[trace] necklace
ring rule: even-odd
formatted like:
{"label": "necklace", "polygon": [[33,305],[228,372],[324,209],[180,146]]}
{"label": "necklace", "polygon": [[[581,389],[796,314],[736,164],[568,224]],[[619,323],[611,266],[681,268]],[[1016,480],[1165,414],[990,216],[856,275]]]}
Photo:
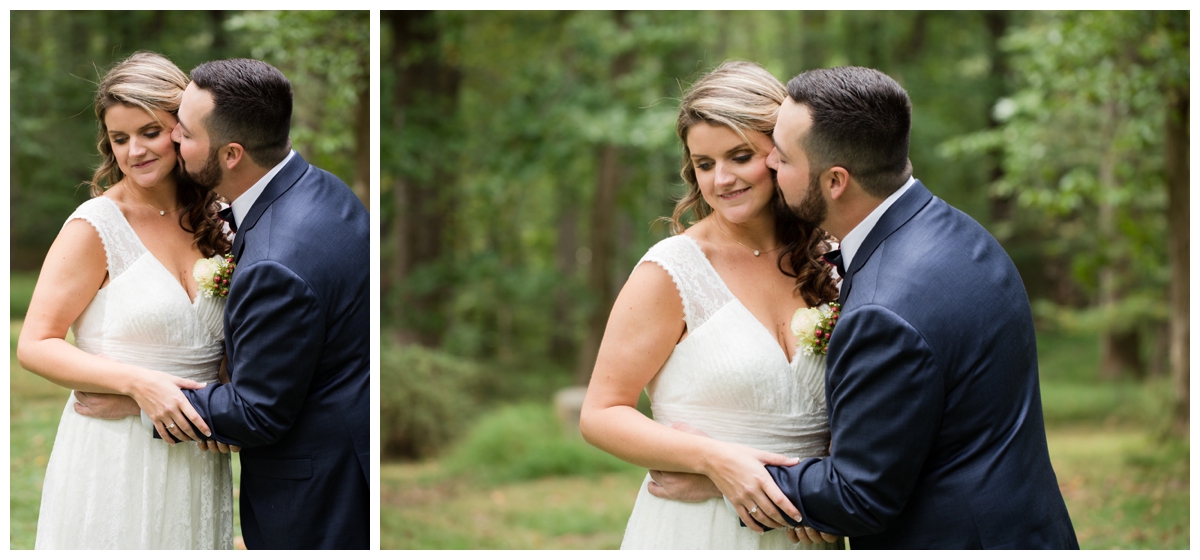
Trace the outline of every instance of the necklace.
{"label": "necklace", "polygon": [[751,251],[756,258],[763,252],[770,253],[777,250],[782,246],[778,246],[772,249],[765,251],[760,251],[749,247],[743,244],[723,230],[718,220],[714,220],[714,222],[721,233],[729,239],[746,249]]}
{"label": "necklace", "polygon": [[[126,186],[130,193],[141,202],[147,206],[158,212],[160,216],[164,216],[167,212],[156,207],[150,204],[140,197],[140,195],[136,194],[135,188]],[[175,208],[169,212],[173,213],[179,209]]]}

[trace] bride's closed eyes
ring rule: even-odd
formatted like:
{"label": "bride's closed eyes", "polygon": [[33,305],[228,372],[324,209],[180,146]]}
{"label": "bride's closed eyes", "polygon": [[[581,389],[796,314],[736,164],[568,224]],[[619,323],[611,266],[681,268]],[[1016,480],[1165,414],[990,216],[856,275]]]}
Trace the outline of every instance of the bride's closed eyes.
{"label": "bride's closed eyes", "polygon": [[[706,158],[693,158],[693,165],[696,169],[704,171],[710,170],[714,167],[715,163],[712,159],[704,157]],[[750,162],[753,158],[754,154],[752,151],[746,150],[745,152],[736,154],[730,158],[734,163],[743,164]]]}
{"label": "bride's closed eyes", "polygon": [[[123,134],[118,135],[110,135],[110,141],[114,144],[123,145],[128,141],[129,137]],[[157,129],[143,133],[143,136],[149,139],[156,139],[161,135],[162,131]]]}

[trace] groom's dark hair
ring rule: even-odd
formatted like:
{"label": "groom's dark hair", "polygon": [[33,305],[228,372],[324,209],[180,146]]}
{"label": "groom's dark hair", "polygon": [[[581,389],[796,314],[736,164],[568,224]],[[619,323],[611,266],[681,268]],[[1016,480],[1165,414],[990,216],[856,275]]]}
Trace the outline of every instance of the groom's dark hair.
{"label": "groom's dark hair", "polygon": [[788,82],[787,89],[792,101],[807,107],[812,120],[811,128],[800,141],[814,176],[835,165],[846,168],[867,193],[884,199],[905,183],[911,173],[908,155],[911,120],[911,102],[905,90],[890,77],[876,70],[862,67],[838,67],[812,70],[800,74]]}
{"label": "groom's dark hair", "polygon": [[192,70],[190,77],[197,87],[210,93],[213,97],[214,107],[204,124],[214,146],[234,142],[241,144],[251,159],[261,167],[272,168],[290,153],[289,135],[293,101],[292,85],[280,71],[266,62],[250,59],[227,59],[203,63]]}

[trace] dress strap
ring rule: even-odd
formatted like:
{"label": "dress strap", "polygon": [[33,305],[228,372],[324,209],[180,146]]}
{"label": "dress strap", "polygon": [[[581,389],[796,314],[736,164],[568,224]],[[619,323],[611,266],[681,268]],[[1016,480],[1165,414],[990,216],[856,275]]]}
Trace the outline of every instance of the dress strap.
{"label": "dress strap", "polygon": [[658,264],[669,274],[678,289],[684,307],[685,321],[690,331],[694,331],[710,318],[722,307],[735,298],[713,268],[696,241],[685,235],[680,234],[663,240],[652,247],[638,263],[649,261]]}
{"label": "dress strap", "polygon": [[100,196],[83,203],[69,216],[64,225],[76,219],[82,219],[89,223],[98,233],[106,252],[107,268],[110,278],[115,279],[133,264],[146,250],[116,203],[106,197]]}

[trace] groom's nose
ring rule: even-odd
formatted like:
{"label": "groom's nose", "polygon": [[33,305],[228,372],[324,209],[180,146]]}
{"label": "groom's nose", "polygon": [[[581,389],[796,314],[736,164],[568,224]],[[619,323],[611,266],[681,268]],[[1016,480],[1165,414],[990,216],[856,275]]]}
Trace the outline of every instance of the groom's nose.
{"label": "groom's nose", "polygon": [[778,163],[778,157],[777,150],[773,147],[769,153],[765,163],[767,167],[773,170],[777,171]]}
{"label": "groom's nose", "polygon": [[179,143],[181,139],[180,125],[177,123],[172,129],[170,133],[171,140],[176,143]]}

